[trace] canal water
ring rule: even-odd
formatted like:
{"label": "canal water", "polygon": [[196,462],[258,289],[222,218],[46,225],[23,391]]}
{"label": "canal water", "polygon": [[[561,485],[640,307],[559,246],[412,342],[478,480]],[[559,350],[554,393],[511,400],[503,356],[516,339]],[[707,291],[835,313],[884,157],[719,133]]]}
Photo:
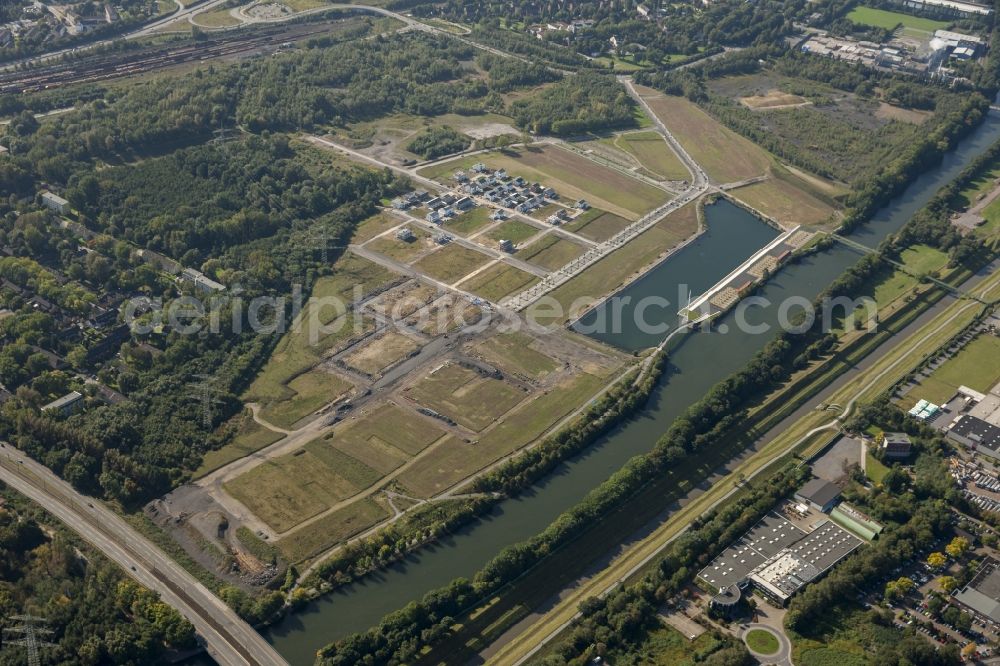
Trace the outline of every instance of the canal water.
{"label": "canal water", "polygon": [[[312,665],[317,649],[349,634],[376,625],[384,615],[461,576],[470,577],[503,548],[537,534],[634,456],[649,451],[678,415],[723,378],[743,367],[751,357],[776,335],[777,307],[748,309],[745,322],[772,326],[770,333],[748,334],[735,325],[735,312],[721,318],[716,329],[729,331],[690,334],[671,352],[668,369],[643,412],[576,457],[564,463],[546,479],[519,497],[503,501],[493,513],[384,571],[344,587],[312,603],[265,631],[264,635],[293,666]],[[733,205],[720,203],[708,207],[709,232],[622,292],[621,296],[658,294],[671,301],[677,299],[676,286],[680,282],[688,283],[696,294],[712,285],[772,238],[775,232]],[[967,164],[1000,137],[1000,120],[993,114],[943,160],[939,167],[915,180],[906,191],[878,212],[872,221],[851,237],[872,247],[900,227],[943,185],[955,177]],[[839,246],[784,268],[757,293],[775,304],[793,295],[811,300],[859,257],[856,252]],[[635,330],[626,330],[606,340],[626,349],[646,348],[659,341]],[[664,312],[665,321],[676,321],[675,309]]]}

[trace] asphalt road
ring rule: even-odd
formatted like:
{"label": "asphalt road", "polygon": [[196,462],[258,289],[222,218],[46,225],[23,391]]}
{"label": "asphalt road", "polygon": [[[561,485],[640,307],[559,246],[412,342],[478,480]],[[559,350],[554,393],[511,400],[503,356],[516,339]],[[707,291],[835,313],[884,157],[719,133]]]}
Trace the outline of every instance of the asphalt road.
{"label": "asphalt road", "polygon": [[251,627],[238,617],[235,612],[162,551],[98,501],[79,494],[68,484],[8,444],[0,443],[0,480],[40,505],[110,559],[116,562],[135,580],[159,594],[163,601],[175,608],[192,623],[206,646],[208,654],[221,666],[287,666],[287,662]]}

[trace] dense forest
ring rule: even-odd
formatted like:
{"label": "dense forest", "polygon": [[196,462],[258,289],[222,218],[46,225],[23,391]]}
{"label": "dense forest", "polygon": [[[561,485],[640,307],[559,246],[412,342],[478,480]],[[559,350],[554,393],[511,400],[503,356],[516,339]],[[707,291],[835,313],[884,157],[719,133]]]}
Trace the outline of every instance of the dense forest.
{"label": "dense forest", "polygon": [[572,136],[600,130],[626,128],[636,125],[635,102],[613,77],[596,73],[585,72],[563,79],[528,98],[515,101],[511,106],[510,111],[518,126],[534,133]]}
{"label": "dense forest", "polygon": [[471,137],[461,133],[448,126],[442,126],[427,129],[416,136],[407,144],[407,150],[426,159],[435,159],[450,154],[459,152],[468,148],[472,142]]}
{"label": "dense forest", "polygon": [[[31,614],[47,619],[45,627],[54,632],[48,639],[59,647],[43,650],[43,663],[57,663],[75,666],[91,666],[108,663],[139,666],[164,663],[169,650],[185,650],[195,647],[194,629],[177,611],[159,600],[156,595],[127,578],[118,567],[68,533],[65,528],[21,496],[0,487],[0,624],[7,627],[17,624],[10,616]],[[0,664],[13,666],[27,663],[24,650],[6,645],[0,653]]]}

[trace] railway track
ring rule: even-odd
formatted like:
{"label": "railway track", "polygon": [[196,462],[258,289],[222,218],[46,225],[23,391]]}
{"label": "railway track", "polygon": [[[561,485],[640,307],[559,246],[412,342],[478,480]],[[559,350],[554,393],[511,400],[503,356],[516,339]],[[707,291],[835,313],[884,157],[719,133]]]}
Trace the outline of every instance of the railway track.
{"label": "railway track", "polygon": [[97,82],[154,71],[187,63],[238,56],[277,47],[289,41],[298,41],[327,33],[333,25],[341,22],[337,21],[308,26],[298,26],[262,33],[258,28],[253,34],[227,33],[202,43],[183,46],[163,46],[134,52],[97,54],[76,61],[62,62],[34,70],[0,73],[0,94],[17,94],[57,88],[65,85]]}

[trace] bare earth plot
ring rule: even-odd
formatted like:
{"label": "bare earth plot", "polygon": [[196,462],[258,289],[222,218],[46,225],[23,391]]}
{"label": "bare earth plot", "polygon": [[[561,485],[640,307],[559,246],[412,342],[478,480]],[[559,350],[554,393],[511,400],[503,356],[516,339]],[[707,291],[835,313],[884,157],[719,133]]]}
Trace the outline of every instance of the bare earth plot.
{"label": "bare earth plot", "polygon": [[568,316],[563,319],[573,319],[585,305],[581,300],[597,300],[613,292],[636,277],[642,271],[677,245],[697,232],[698,222],[696,203],[690,203],[666,216],[652,227],[622,247],[603,258],[585,271],[552,291],[549,296],[557,300]]}
{"label": "bare earth plot", "polygon": [[772,89],[762,95],[755,95],[739,98],[740,103],[753,110],[762,109],[788,108],[790,107],[807,105],[811,103],[804,98],[793,94],[783,92],[778,89]]}
{"label": "bare earth plot", "polygon": [[351,353],[344,361],[347,365],[373,377],[381,374],[383,370],[392,366],[418,350],[421,346],[419,342],[401,333],[394,331],[390,331],[366,344],[358,350]]}
{"label": "bare earth plot", "polygon": [[524,391],[502,380],[486,376],[474,370],[450,362],[438,367],[407,390],[408,397],[419,403],[451,418],[458,423],[476,432],[481,431],[526,398]]}
{"label": "bare earth plot", "polygon": [[460,284],[462,289],[476,294],[492,302],[498,302],[510,294],[522,291],[540,281],[539,277],[515,267],[501,262],[494,265]]}
{"label": "bare earth plot", "polygon": [[771,161],[770,155],[753,143],[720,124],[686,98],[665,95],[651,88],[636,85],[636,90],[641,94],[653,111],[692,157],[704,168],[714,182],[723,183],[733,182],[766,174]]}

